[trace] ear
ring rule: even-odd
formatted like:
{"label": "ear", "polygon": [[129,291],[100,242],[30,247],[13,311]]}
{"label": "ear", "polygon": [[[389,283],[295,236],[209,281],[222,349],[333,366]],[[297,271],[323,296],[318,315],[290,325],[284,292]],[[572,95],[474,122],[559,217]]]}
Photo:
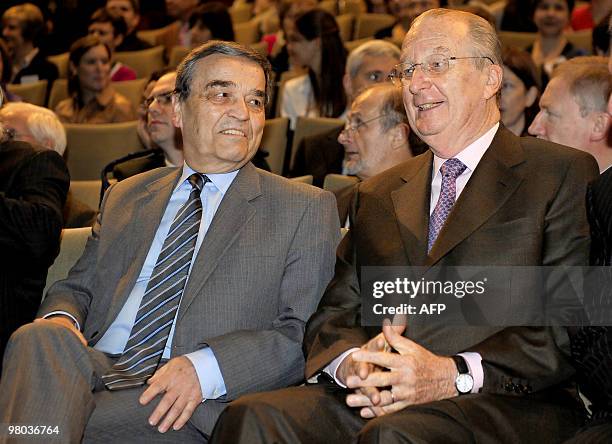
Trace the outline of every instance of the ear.
{"label": "ear", "polygon": [[531,86],[525,95],[525,107],[528,108],[532,106],[534,104],[538,94],[538,90],[535,86]]}
{"label": "ear", "polygon": [[342,80],[343,86],[344,89],[347,97],[351,100],[353,99],[353,95],[352,84],[351,79],[348,73],[345,73]]}
{"label": "ear", "polygon": [[172,122],[174,126],[174,127],[183,129],[183,125],[182,116],[180,102],[177,95],[173,93],[172,98],[173,111]]}
{"label": "ear", "polygon": [[124,38],[124,36],[122,35],[118,35],[113,38],[114,48],[116,48],[123,42]]}
{"label": "ear", "polygon": [[408,136],[410,129],[407,124],[403,123],[398,124],[387,132],[387,136],[391,146],[393,150],[402,149],[408,144]]}
{"label": "ear", "polygon": [[611,118],[609,114],[605,112],[596,112],[592,123],[591,138],[592,141],[596,141],[607,140],[610,127],[610,120]]}
{"label": "ear", "polygon": [[487,77],[484,91],[483,93],[486,100],[496,96],[501,87],[503,78],[503,70],[501,66],[497,65],[488,65]]}

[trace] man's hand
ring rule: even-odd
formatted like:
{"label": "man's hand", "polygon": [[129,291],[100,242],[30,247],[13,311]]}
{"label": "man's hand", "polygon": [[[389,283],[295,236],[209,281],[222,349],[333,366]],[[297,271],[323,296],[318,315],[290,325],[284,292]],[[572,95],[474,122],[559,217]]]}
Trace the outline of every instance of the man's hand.
{"label": "man's hand", "polygon": [[449,398],[457,395],[454,383],[457,372],[453,359],[436,355],[398,333],[386,322],[383,328],[383,335],[389,345],[400,354],[383,351],[371,351],[361,350],[353,353],[351,357],[353,361],[370,365],[387,371],[373,371],[364,379],[351,374],[347,379],[347,387],[358,389],[366,387],[391,387],[391,390],[380,391],[380,401],[375,404],[368,396],[358,393],[348,396],[347,403],[352,407],[362,407],[361,416],[365,418],[370,418],[398,411],[410,405],[419,404]]}
{"label": "man's hand", "polygon": [[155,373],[147,382],[149,386],[141,396],[139,400],[142,405],[146,405],[159,394],[164,394],[157,407],[149,418],[149,423],[154,427],[164,418],[158,428],[159,432],[164,433],[172,427],[175,431],[181,429],[188,421],[197,407],[203,400],[202,393],[198,377],[194,367],[188,357],[181,356],[172,359],[159,369]]}
{"label": "man's hand", "polygon": [[53,323],[67,328],[73,332],[84,346],[87,346],[87,341],[83,335],[76,327],[73,321],[69,317],[62,315],[53,315],[52,317],[46,318],[38,318],[33,321],[36,323]]}
{"label": "man's hand", "polygon": [[[364,381],[373,371],[381,369],[368,362],[358,362],[353,359],[354,352],[344,359],[338,368],[336,376],[343,384],[347,385],[347,380],[351,377],[356,377]],[[360,351],[380,352],[389,350],[390,347],[385,338],[383,333],[381,333],[373,338],[361,347]],[[381,395],[377,387],[362,386],[357,389],[356,393],[369,399],[370,405],[377,406],[381,401]],[[400,335],[404,332],[405,325],[391,327]],[[351,396],[347,397],[347,403]]]}

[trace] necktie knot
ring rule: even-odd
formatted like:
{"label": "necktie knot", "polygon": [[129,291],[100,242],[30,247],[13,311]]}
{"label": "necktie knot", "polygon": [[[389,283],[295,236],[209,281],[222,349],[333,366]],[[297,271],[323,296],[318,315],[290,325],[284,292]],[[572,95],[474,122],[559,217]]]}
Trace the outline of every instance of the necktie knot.
{"label": "necktie knot", "polygon": [[201,192],[204,186],[209,180],[207,176],[199,173],[195,173],[191,175],[190,175],[187,180],[194,189],[196,189],[200,192]]}
{"label": "necktie knot", "polygon": [[456,179],[464,172],[467,167],[460,160],[455,158],[447,159],[440,168],[443,178]]}

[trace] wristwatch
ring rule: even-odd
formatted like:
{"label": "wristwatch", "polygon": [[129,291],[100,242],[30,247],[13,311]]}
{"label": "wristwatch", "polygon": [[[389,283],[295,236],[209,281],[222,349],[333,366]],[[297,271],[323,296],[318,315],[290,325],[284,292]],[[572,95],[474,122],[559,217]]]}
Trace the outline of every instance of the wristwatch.
{"label": "wristwatch", "polygon": [[464,358],[458,355],[454,355],[452,358],[456,365],[458,371],[458,375],[455,379],[455,385],[456,389],[460,395],[471,393],[474,386],[474,381],[472,376],[469,372],[468,366]]}

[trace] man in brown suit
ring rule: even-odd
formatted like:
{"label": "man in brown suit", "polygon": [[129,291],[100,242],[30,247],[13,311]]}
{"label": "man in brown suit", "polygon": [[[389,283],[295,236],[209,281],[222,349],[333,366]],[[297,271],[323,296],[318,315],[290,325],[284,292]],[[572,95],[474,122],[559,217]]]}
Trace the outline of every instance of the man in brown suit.
{"label": "man in brown suit", "polygon": [[[351,229],[340,246],[335,275],[308,327],[304,346],[307,356],[306,377],[318,376],[318,384],[242,398],[222,413],[211,442],[404,442],[417,443],[510,442],[557,442],[573,434],[579,423],[579,404],[574,394],[567,391],[573,370],[567,359],[567,334],[563,328],[535,327],[459,327],[446,324],[436,317],[412,320],[407,327],[364,327],[362,323],[362,266],[447,266],[470,265],[525,266],[586,265],[588,256],[589,235],[583,196],[588,182],[597,175],[597,166],[592,156],[547,142],[517,137],[501,126],[497,98],[502,81],[500,46],[494,30],[487,21],[468,13],[436,9],[417,17],[405,39],[395,77],[402,86],[410,126],[431,150],[360,184],[351,211]],[[527,300],[536,301],[543,295],[532,292]]]}

